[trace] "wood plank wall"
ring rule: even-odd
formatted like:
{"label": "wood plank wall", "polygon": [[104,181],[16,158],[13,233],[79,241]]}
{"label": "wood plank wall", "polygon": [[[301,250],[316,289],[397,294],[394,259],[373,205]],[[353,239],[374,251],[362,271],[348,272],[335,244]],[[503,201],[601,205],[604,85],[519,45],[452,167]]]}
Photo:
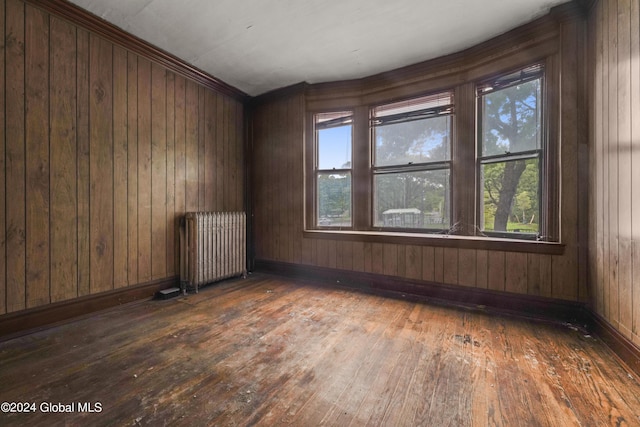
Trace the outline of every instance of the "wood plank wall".
{"label": "wood plank wall", "polygon": [[561,118],[558,136],[561,140],[562,160],[561,169],[562,207],[561,218],[562,242],[566,245],[564,255],[554,255],[412,245],[381,242],[367,242],[303,237],[304,181],[303,165],[305,97],[304,93],[269,96],[252,111],[252,200],[254,216],[255,259],[371,273],[447,284],[584,302],[588,297],[586,281],[580,281],[581,269],[586,269],[586,263],[579,261],[579,236],[587,231],[587,225],[580,223],[578,209],[580,196],[587,194],[578,179],[578,154],[580,141],[579,100],[578,95],[583,67],[581,60],[583,22],[571,19],[559,22],[560,52],[558,65],[561,69]]}
{"label": "wood plank wall", "polygon": [[0,32],[3,42],[0,46],[0,172],[0,315],[114,289],[174,277],[178,274],[178,219],[186,210],[244,210],[244,108],[242,102],[200,85],[54,15],[18,0],[0,0]]}
{"label": "wood plank wall", "polygon": [[588,24],[591,74],[589,84],[591,111],[590,144],[591,148],[590,235],[589,261],[590,285],[593,296],[593,309],[629,340],[640,346],[640,185],[640,85],[640,0],[599,0],[591,11]]}

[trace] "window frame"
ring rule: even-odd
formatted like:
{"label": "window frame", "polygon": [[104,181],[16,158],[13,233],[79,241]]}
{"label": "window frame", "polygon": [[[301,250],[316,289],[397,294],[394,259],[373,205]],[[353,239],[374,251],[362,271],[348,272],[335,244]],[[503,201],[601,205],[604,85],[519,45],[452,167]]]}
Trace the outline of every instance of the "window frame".
{"label": "window frame", "polygon": [[[429,93],[376,104],[368,107],[369,111],[369,121],[368,126],[371,157],[371,193],[370,230],[380,231],[437,234],[445,234],[446,230],[441,228],[431,228],[393,227],[381,225],[376,225],[376,205],[375,180],[376,176],[415,172],[448,171],[449,175],[448,192],[449,205],[448,209],[449,213],[448,224],[453,225],[452,199],[453,193],[452,177],[455,110],[455,92],[452,88]],[[396,104],[405,102],[409,103],[417,101],[423,98],[432,98],[439,99],[443,97],[449,97],[451,102],[445,105],[440,105],[413,111],[409,113],[427,113],[421,120],[427,120],[444,116],[448,117],[449,135],[449,151],[448,159],[416,163],[385,165],[376,166],[376,141],[375,127],[387,125],[383,123],[376,124],[375,109],[389,107]],[[406,123],[413,120],[401,120],[391,124]],[[386,119],[378,119],[384,122]],[[407,113],[408,118],[411,115]]]}
{"label": "window frame", "polygon": [[[354,146],[354,111],[351,109],[343,109],[339,111],[333,111],[317,112],[312,115],[313,136],[313,209],[312,223],[316,229],[333,230],[345,230],[353,229],[353,210],[355,204],[353,186],[353,168]],[[351,168],[341,168],[321,169],[319,163],[320,154],[319,139],[319,131],[323,129],[328,129],[332,127],[338,127],[341,125],[318,128],[317,124],[316,117],[320,115],[333,113],[338,114],[345,114],[343,118],[348,120],[351,127]],[[329,173],[340,174],[348,173],[351,177],[350,201],[351,219],[351,225],[345,226],[321,225],[320,222],[321,217],[319,212],[320,206],[318,184],[320,175]]]}
{"label": "window frame", "polygon": [[[525,67],[519,67],[485,80],[476,84],[476,161],[475,168],[477,185],[475,206],[476,212],[476,225],[481,233],[489,237],[543,241],[548,234],[547,229],[546,218],[542,214],[544,201],[546,197],[545,186],[547,179],[546,171],[548,164],[544,161],[548,153],[547,148],[549,141],[547,130],[547,101],[545,96],[546,90],[546,72],[544,62],[535,62]],[[481,178],[483,166],[490,164],[505,163],[520,160],[531,160],[538,159],[538,191],[539,221],[537,234],[529,233],[488,230],[484,230],[483,204],[484,192],[483,183]],[[483,155],[483,149],[482,144],[483,126],[482,114],[484,113],[483,96],[539,79],[541,83],[539,100],[541,112],[540,117],[540,148],[511,153]],[[501,79],[519,72],[523,73],[526,69],[539,68],[534,74],[502,85],[495,84]],[[487,87],[491,88],[481,93],[482,89]]]}

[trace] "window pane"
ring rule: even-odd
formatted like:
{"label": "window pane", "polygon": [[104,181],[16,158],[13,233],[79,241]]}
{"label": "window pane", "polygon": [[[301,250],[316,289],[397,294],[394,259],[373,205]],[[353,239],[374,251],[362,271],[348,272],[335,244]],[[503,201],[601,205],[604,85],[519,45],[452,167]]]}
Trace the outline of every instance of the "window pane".
{"label": "window pane", "polygon": [[318,169],[346,169],[351,168],[352,140],[352,124],[328,128],[318,130]]}
{"label": "window pane", "polygon": [[386,174],[379,174],[374,177],[374,193],[375,202],[374,225],[380,227],[421,228],[428,229],[448,229],[450,225],[449,201],[450,197],[450,173],[448,169],[442,170]]}
{"label": "window pane", "polygon": [[450,160],[450,126],[451,120],[450,116],[439,117],[379,126],[374,128],[375,134],[375,166],[405,165],[411,163],[421,163]]}
{"label": "window pane", "polygon": [[539,182],[539,159],[528,159],[482,165],[481,180],[484,195],[481,210],[483,229],[487,231],[493,231],[527,233],[537,234],[539,229],[540,211]]}
{"label": "window pane", "polygon": [[318,200],[318,226],[351,226],[351,173],[338,174],[330,173],[319,173],[317,178]]}
{"label": "window pane", "polygon": [[487,156],[541,149],[541,79],[536,79],[531,81],[491,92],[482,96],[482,155]]}

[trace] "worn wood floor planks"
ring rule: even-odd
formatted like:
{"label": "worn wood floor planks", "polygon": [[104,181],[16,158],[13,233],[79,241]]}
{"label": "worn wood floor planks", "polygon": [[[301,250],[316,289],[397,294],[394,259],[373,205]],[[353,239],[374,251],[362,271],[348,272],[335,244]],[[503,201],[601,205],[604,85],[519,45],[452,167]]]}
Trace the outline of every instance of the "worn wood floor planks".
{"label": "worn wood floor planks", "polygon": [[[199,294],[167,301],[149,301],[118,307],[81,320],[0,343],[0,402],[36,402],[36,413],[0,413],[0,425],[291,425],[476,426],[640,425],[640,386],[602,342],[568,326],[500,316],[400,299],[387,298],[329,286],[323,287],[262,274],[247,279],[227,281],[204,289]],[[74,413],[43,413],[41,403],[76,404]],[[78,413],[77,402],[101,402],[100,413]]]}

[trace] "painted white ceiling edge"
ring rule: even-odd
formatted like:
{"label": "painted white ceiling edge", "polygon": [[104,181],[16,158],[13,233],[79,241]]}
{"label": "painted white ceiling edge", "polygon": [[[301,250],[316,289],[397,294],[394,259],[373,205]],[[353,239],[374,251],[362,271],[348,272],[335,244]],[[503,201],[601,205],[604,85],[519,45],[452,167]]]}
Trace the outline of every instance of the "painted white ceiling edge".
{"label": "painted white ceiling edge", "polygon": [[463,50],[531,21],[549,12],[550,8],[567,1],[560,0],[317,0],[70,0],[75,4],[252,96],[304,81],[314,83],[360,78]]}

